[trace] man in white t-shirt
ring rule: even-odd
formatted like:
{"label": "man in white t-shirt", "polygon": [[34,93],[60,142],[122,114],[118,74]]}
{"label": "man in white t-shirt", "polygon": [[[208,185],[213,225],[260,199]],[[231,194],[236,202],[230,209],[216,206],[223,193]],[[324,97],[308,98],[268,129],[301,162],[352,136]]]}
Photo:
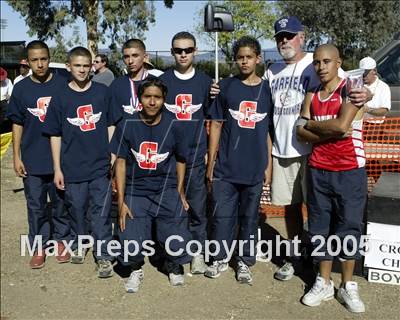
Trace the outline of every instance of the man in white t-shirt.
{"label": "man in white t-shirt", "polygon": [[[285,216],[288,238],[293,239],[296,235],[301,236],[303,229],[302,204],[305,200],[306,189],[305,172],[307,157],[311,151],[311,145],[299,142],[296,137],[295,123],[299,116],[304,98],[307,92],[320,84],[312,64],[313,58],[311,53],[306,53],[302,50],[305,43],[304,27],[296,16],[278,18],[274,25],[277,48],[283,60],[272,64],[264,74],[264,78],[268,80],[270,84],[274,106],[274,114],[273,118],[274,126],[274,135],[272,150],[273,162],[271,194],[273,205],[285,206]],[[294,257],[293,253],[285,261],[284,265],[278,269],[274,276],[278,280],[289,280],[294,276],[296,266],[300,266],[300,259]],[[368,98],[368,91],[364,88],[351,90],[350,97],[353,104],[361,107]],[[340,75],[344,77],[343,69]]]}
{"label": "man in white t-shirt", "polygon": [[26,59],[22,59],[19,64],[19,71],[20,75],[15,78],[14,81],[14,86],[20,81],[24,79],[32,74],[32,72],[28,63]]}
{"label": "man in white t-shirt", "polygon": [[368,118],[379,117],[384,117],[388,112],[391,108],[391,94],[389,86],[378,77],[376,66],[376,61],[370,57],[366,57],[361,59],[359,63],[359,68],[364,70],[363,80],[365,85],[371,92],[373,96],[372,99],[365,104],[365,110],[364,119],[368,119],[366,122],[373,123],[383,123],[383,120],[370,120]]}
{"label": "man in white t-shirt", "polygon": [[[271,65],[266,71],[264,76],[269,82],[271,89],[274,107],[274,113],[273,117],[274,129],[272,150],[273,160],[272,184],[271,193],[273,205],[285,206],[286,226],[289,240],[301,235],[303,228],[303,222],[301,210],[305,191],[305,167],[308,155],[311,151],[311,145],[297,141],[295,131],[295,123],[300,114],[302,104],[307,91],[319,84],[319,80],[312,65],[312,54],[303,52],[302,48],[305,42],[304,27],[295,16],[280,18],[274,25],[277,48],[283,59]],[[279,280],[289,280],[293,277],[295,270],[293,264],[298,261],[292,258],[285,261],[287,262],[275,272],[274,277]]]}

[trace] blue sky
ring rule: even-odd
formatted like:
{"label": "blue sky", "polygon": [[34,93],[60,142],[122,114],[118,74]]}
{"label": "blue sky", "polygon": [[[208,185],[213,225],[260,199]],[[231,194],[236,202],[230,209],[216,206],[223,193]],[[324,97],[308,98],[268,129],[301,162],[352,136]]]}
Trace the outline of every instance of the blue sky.
{"label": "blue sky", "polygon": [[[186,31],[193,32],[195,28],[195,21],[203,21],[203,17],[198,17],[200,10],[205,7],[206,1],[174,1],[174,5],[172,9],[165,8],[163,1],[155,1],[156,13],[156,21],[155,25],[151,25],[149,29],[146,33],[146,46],[149,51],[162,50],[169,50],[170,46],[170,40],[174,34],[180,31]],[[1,19],[7,19],[7,27],[1,30],[1,41],[18,41],[22,40],[29,41],[35,39],[28,36],[27,31],[28,29],[23,18],[8,5],[5,0],[0,0],[1,6]],[[214,50],[213,44],[206,43],[198,37],[198,48],[201,50]],[[62,33],[66,39],[71,38],[72,30],[65,28]],[[263,49],[274,47],[274,42],[266,41],[262,43]],[[78,25],[82,31],[83,38],[87,37],[82,21],[78,21]],[[54,45],[54,42],[50,41],[47,43],[51,46]],[[107,45],[100,44],[99,47],[106,47]]]}

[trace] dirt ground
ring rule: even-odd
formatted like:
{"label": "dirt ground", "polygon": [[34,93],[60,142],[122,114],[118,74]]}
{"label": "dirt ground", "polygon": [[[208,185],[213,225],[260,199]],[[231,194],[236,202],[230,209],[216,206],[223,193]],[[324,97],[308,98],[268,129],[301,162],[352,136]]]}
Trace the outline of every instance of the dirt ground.
{"label": "dirt ground", "polygon": [[[360,292],[368,310],[362,315],[351,314],[335,300],[328,301],[315,308],[306,307],[300,303],[300,298],[304,294],[305,284],[303,280],[297,277],[288,282],[279,282],[273,279],[273,273],[277,267],[272,263],[259,262],[252,268],[254,282],[253,286],[239,285],[234,278],[234,273],[231,268],[218,279],[208,279],[202,276],[186,276],[186,286],[179,288],[174,288],[169,285],[167,277],[147,262],[144,268],[145,278],[141,291],[136,294],[126,294],[123,287],[124,279],[117,275],[107,279],[97,279],[95,271],[95,267],[92,259],[87,259],[83,265],[57,264],[54,257],[48,257],[44,269],[32,270],[28,267],[29,257],[20,257],[20,234],[27,234],[27,216],[23,191],[13,191],[22,187],[22,182],[14,176],[12,168],[10,148],[1,163],[1,319],[167,319],[363,319],[400,319],[400,291],[398,286],[368,283],[364,278],[355,277],[360,287]],[[268,220],[268,224],[278,231],[282,229],[283,219],[275,218]],[[340,281],[340,274],[334,273],[333,278],[337,287]]]}

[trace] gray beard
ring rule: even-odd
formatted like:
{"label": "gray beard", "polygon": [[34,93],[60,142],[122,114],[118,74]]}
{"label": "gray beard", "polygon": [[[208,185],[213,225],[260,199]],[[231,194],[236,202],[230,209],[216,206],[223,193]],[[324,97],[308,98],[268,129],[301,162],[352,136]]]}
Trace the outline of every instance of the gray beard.
{"label": "gray beard", "polygon": [[279,50],[280,53],[284,60],[288,60],[293,59],[296,54],[296,51],[293,49],[288,49],[282,50],[283,49]]}

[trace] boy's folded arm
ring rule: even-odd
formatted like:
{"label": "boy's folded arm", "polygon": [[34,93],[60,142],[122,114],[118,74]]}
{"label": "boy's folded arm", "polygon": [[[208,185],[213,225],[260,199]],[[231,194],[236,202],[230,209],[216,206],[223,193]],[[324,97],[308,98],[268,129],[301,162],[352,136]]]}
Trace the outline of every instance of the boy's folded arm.
{"label": "boy's folded arm", "polygon": [[324,136],[320,134],[317,134],[309,130],[304,128],[304,126],[297,126],[296,128],[296,132],[298,141],[309,143],[315,143],[323,141],[327,139],[329,138]]}
{"label": "boy's folded arm", "polygon": [[305,128],[305,126],[307,122],[311,117],[310,109],[311,105],[312,94],[311,92],[306,95],[306,96],[302,106],[302,111],[301,109],[300,117],[296,122],[295,126],[296,131],[297,139],[302,142],[307,142],[314,143],[322,141],[326,139],[320,134],[315,133]]}
{"label": "boy's folded arm", "polygon": [[334,119],[319,121],[309,120],[304,127],[308,130],[318,135],[321,135],[327,138],[342,138],[348,131],[350,127],[352,122],[355,118],[360,109],[352,104],[353,103],[344,102],[341,107],[338,117]]}

